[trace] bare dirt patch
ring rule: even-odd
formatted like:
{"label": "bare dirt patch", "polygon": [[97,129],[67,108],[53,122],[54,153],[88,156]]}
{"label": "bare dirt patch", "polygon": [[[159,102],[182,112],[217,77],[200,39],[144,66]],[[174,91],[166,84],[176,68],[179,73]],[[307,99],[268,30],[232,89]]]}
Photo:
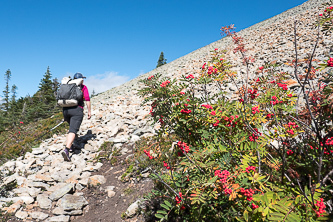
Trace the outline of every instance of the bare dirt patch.
{"label": "bare dirt patch", "polygon": [[[124,155],[118,156],[115,164],[111,165],[110,161],[106,159],[102,160],[103,165],[101,169],[97,172],[92,173],[92,175],[102,175],[107,179],[106,183],[96,187],[85,188],[83,191],[84,195],[90,204],[84,209],[83,215],[79,216],[72,216],[70,221],[79,222],[88,222],[105,221],[109,222],[130,221],[135,221],[139,222],[144,221],[143,215],[137,215],[132,218],[126,218],[122,217],[129,206],[138,199],[148,193],[152,188],[153,184],[150,178],[143,178],[139,180],[131,179],[127,182],[122,182],[120,179],[130,165],[130,159],[133,158],[133,147],[127,146],[125,145],[129,152]],[[108,193],[105,191],[108,186],[114,186],[115,195],[112,197],[108,197]]]}

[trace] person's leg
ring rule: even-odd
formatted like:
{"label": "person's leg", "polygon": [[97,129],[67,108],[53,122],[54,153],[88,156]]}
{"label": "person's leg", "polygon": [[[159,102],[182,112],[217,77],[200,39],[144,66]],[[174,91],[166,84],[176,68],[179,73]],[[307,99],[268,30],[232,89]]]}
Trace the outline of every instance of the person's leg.
{"label": "person's leg", "polygon": [[72,132],[70,132],[67,134],[66,143],[66,148],[69,149],[70,149],[74,141],[76,134]]}
{"label": "person's leg", "polygon": [[[69,109],[67,108],[63,108],[63,111],[64,121],[68,122],[69,126],[70,124],[70,122],[71,116],[69,112]],[[61,153],[65,161],[70,161],[69,152],[69,150],[67,148],[67,143],[66,144],[65,147],[65,148]],[[66,142],[69,141],[68,140],[68,138],[67,138]],[[68,134],[67,136],[68,137]]]}
{"label": "person's leg", "polygon": [[83,109],[79,107],[76,108],[68,110],[71,117],[70,120],[70,125],[69,132],[67,135],[66,142],[66,146],[63,152],[62,153],[63,156],[65,161],[70,161],[69,153],[69,149],[70,149],[74,141],[76,135],[80,127],[81,123],[83,119]]}

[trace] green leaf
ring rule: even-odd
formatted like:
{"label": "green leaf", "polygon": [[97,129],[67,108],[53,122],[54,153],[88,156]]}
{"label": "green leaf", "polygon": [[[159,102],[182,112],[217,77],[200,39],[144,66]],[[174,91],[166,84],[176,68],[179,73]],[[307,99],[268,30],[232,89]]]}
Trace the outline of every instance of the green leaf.
{"label": "green leaf", "polygon": [[265,203],[266,203],[266,206],[269,205],[269,201],[266,193],[263,198]]}
{"label": "green leaf", "polygon": [[210,184],[215,183],[218,177],[219,176],[214,176],[214,177],[210,179],[207,183]]}
{"label": "green leaf", "polygon": [[245,220],[248,221],[249,219],[248,211],[246,209],[243,214]]}
{"label": "green leaf", "polygon": [[280,220],[284,218],[286,216],[284,214],[275,212],[273,213],[271,213],[270,216],[273,217],[278,218]]}
{"label": "green leaf", "polygon": [[245,184],[243,185],[247,184],[247,183],[249,179],[248,178],[244,178],[242,181],[242,184]]}
{"label": "green leaf", "polygon": [[167,212],[162,210],[158,210],[157,213],[162,214],[167,214]]}
{"label": "green leaf", "polygon": [[169,210],[171,210],[169,209],[171,208],[166,205],[162,203],[161,205],[164,209]]}
{"label": "green leaf", "polygon": [[319,221],[329,221],[330,218],[326,217],[320,217],[316,219]]}
{"label": "green leaf", "polygon": [[274,209],[279,212],[285,213],[285,215],[288,211],[288,208],[281,206],[278,205],[274,205],[273,208]]}
{"label": "green leaf", "polygon": [[164,218],[164,216],[159,214],[155,214],[155,217],[162,219]]}
{"label": "green leaf", "polygon": [[287,221],[295,222],[302,221],[302,217],[301,219],[297,214],[293,213],[292,213],[290,214],[289,214],[287,218],[289,220]]}
{"label": "green leaf", "polygon": [[164,203],[171,208],[172,207],[171,203],[166,200],[164,200]]}

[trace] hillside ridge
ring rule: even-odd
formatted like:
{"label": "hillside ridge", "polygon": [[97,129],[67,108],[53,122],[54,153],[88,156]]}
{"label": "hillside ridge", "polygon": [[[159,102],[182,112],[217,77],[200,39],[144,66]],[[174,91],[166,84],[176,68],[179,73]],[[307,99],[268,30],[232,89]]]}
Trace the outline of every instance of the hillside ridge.
{"label": "hillside ridge", "polygon": [[[133,158],[133,148],[136,142],[143,138],[153,136],[158,129],[159,125],[152,125],[148,116],[150,107],[140,105],[143,99],[135,93],[144,86],[138,81],[161,72],[165,78],[177,78],[189,74],[200,75],[202,64],[208,61],[210,57],[210,52],[216,48],[227,51],[225,55],[226,60],[230,61],[234,70],[240,75],[245,72],[241,60],[237,54],[233,53],[233,45],[230,38],[226,37],[198,49],[169,63],[137,77],[119,86],[99,94],[92,98],[92,117],[89,121],[84,117],[76,143],[77,150],[72,154],[72,162],[64,162],[60,152],[64,147],[66,135],[55,135],[51,138],[44,140],[39,147],[14,160],[9,161],[0,167],[0,171],[5,175],[0,188],[14,183],[18,186],[10,191],[8,197],[0,197],[0,209],[13,214],[16,218],[26,221],[85,221],[81,218],[97,219],[106,212],[99,212],[97,207],[95,212],[88,211],[91,206],[85,193],[89,188],[99,186],[98,189],[107,193],[107,197],[99,200],[104,206],[113,203],[114,213],[104,216],[111,221],[120,221],[120,215],[124,210],[112,202],[116,197],[121,202],[124,198],[124,192],[119,184],[121,179],[120,173],[124,171],[112,167],[105,169],[109,165],[96,161],[103,151],[100,149],[103,144],[112,142],[112,150],[119,149],[124,164],[128,158]],[[311,0],[264,21],[251,26],[239,32],[247,44],[249,54],[257,58],[249,70],[254,74],[258,67],[273,60],[282,65],[281,70],[290,71],[290,67],[283,65],[293,58],[294,54],[293,35],[294,28],[293,23],[294,19],[298,20],[299,59],[304,58],[311,53],[317,37],[315,26],[318,9],[325,0]],[[330,47],[332,36],[321,36],[314,59],[323,60]],[[131,185],[133,189],[140,190],[143,184],[149,182],[149,178],[145,177],[138,181],[136,178],[128,178],[127,183]],[[231,83],[224,89],[231,98],[237,88]],[[126,210],[126,216],[134,216],[136,208],[131,205],[134,211]],[[117,175],[116,180],[108,180],[110,175]],[[5,204],[12,201],[10,207]]]}

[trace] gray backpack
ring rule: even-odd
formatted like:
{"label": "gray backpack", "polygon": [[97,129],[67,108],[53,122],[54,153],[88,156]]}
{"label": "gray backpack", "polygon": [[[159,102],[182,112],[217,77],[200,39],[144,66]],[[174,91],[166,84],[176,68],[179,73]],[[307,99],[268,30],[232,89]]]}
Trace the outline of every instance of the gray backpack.
{"label": "gray backpack", "polygon": [[57,103],[58,105],[62,107],[73,107],[78,105],[79,103],[83,98],[83,94],[81,86],[83,81],[83,79],[77,79],[71,80],[71,78],[69,77],[64,77],[61,82],[61,84],[57,92],[57,97],[56,95]]}

